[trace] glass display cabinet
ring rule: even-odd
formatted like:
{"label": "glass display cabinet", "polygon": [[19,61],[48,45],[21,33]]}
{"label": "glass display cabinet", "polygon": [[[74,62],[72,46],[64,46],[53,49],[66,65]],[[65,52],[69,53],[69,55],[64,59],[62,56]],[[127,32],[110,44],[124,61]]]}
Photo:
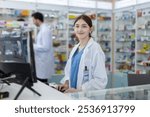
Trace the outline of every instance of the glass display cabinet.
{"label": "glass display cabinet", "polygon": [[149,100],[150,98],[150,86],[148,83],[147,85],[143,85],[133,86],[118,88],[106,89],[102,90],[90,91],[80,92],[69,94],[67,95],[71,96],[72,99],[79,100]]}

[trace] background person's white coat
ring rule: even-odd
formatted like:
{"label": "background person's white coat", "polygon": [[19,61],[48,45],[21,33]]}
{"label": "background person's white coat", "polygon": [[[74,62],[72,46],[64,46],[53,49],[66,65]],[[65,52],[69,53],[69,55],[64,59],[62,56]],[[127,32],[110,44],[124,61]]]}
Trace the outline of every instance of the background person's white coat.
{"label": "background person's white coat", "polygon": [[44,24],[43,23],[40,27],[40,29],[35,40],[34,47],[35,59],[36,69],[36,73],[37,77],[41,79],[50,78],[54,72],[54,57],[52,43],[51,33],[48,27]]}
{"label": "background person's white coat", "polygon": [[[105,67],[105,56],[99,44],[97,43],[91,38],[85,48],[80,61],[78,74],[77,83],[77,89],[88,90],[93,90],[104,89],[107,83],[107,75]],[[67,62],[65,69],[65,78],[64,76],[65,81],[68,80],[70,81],[70,78],[71,61],[72,57],[77,49],[79,45],[78,43],[73,49],[71,53],[68,61]],[[82,84],[84,72],[85,65],[89,70],[89,81],[83,84]],[[70,84],[70,82],[69,81],[69,86]]]}

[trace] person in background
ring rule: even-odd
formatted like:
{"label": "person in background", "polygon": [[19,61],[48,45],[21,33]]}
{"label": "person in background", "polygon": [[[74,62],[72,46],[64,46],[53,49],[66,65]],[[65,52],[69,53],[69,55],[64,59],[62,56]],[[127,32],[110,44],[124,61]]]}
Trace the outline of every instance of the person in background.
{"label": "person in background", "polygon": [[75,20],[74,25],[74,31],[79,41],[79,42],[72,50],[70,54],[69,58],[65,67],[65,74],[64,78],[65,80],[64,84],[58,85],[57,89],[62,92],[69,93],[77,92],[78,91],[95,90],[104,89],[107,83],[107,75],[105,67],[105,57],[104,53],[101,48],[99,44],[96,42],[94,40],[91,36],[92,30],[92,22],[90,18],[86,15],[81,15]]}
{"label": "person in background", "polygon": [[52,39],[50,30],[46,24],[44,23],[44,19],[43,14],[39,12],[36,12],[32,14],[33,22],[38,28],[39,26],[39,31],[34,41],[34,46],[33,44],[35,56],[36,73],[38,80],[39,80],[47,84],[48,82],[48,78],[50,78],[54,72],[54,56],[53,52]]}

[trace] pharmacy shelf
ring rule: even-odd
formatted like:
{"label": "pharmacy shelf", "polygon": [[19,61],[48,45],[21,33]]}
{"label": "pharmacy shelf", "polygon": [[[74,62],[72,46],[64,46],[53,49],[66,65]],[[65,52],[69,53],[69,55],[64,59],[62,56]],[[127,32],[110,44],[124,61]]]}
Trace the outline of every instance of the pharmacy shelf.
{"label": "pharmacy shelf", "polygon": [[150,69],[149,65],[150,57],[150,8],[144,8],[142,9],[138,9],[137,12],[137,48],[136,55],[137,53],[136,66],[136,72],[143,74],[148,73],[149,73]]}
{"label": "pharmacy shelf", "polygon": [[112,31],[111,33],[112,27],[112,20],[111,22],[112,17],[111,10],[110,12],[102,11],[98,10],[100,11],[97,11],[97,40],[105,54],[106,59],[105,62],[106,67],[107,71],[107,72],[111,72],[112,70],[112,37],[111,35]]}
{"label": "pharmacy shelf", "polygon": [[116,22],[115,20],[116,25],[115,27],[116,33],[115,50],[115,70],[118,71],[124,71],[135,72],[135,49],[136,33],[135,20],[136,22],[135,12],[130,10],[129,11],[125,10],[127,11],[121,11],[116,13],[115,16]]}

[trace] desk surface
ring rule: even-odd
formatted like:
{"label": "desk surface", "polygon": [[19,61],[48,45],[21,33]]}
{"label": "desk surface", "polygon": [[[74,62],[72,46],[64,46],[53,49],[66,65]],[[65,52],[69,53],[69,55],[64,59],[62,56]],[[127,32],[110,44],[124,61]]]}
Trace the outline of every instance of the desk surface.
{"label": "desk surface", "polygon": [[[34,84],[33,89],[34,89],[42,95],[43,96],[39,96],[30,90],[26,88],[25,88],[21,94],[18,99],[21,100],[68,100],[75,99],[79,100],[83,99],[94,100],[117,100],[115,99],[124,100],[137,100],[142,99],[146,100],[150,100],[150,85],[144,85],[127,87],[117,88],[108,89],[92,91],[79,92],[70,94],[64,94],[39,81],[38,82]],[[10,98],[3,98],[6,100],[10,100],[14,99],[14,98],[19,90],[20,90],[21,86],[22,85],[15,84],[13,83],[9,86],[5,84],[2,89],[1,92],[6,91],[8,91],[10,96],[8,97]]]}
{"label": "desk surface", "polygon": [[[32,88],[36,90],[36,91],[42,95],[43,96],[39,96],[27,88],[25,88],[18,98],[18,100],[64,100],[71,99],[70,97],[65,94],[62,93],[54,89],[47,85],[46,85],[43,83],[39,81],[37,81]],[[6,99],[9,100],[13,100],[19,90],[20,90],[21,87],[22,86],[14,83],[10,83],[12,84],[9,86],[5,84],[3,86],[2,90],[0,90],[1,92],[6,91],[10,92],[9,93],[9,98],[4,98],[6,101]]]}

